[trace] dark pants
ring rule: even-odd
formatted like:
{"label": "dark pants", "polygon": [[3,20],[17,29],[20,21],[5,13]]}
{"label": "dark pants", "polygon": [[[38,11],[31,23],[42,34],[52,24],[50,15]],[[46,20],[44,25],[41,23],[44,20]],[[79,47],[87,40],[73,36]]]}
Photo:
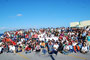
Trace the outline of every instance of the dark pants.
{"label": "dark pants", "polygon": [[1,50],[0,54],[3,53],[3,50]]}
{"label": "dark pants", "polygon": [[22,52],[22,48],[21,50],[16,50],[16,52]]}
{"label": "dark pants", "polygon": [[51,52],[49,52],[49,54],[53,54],[53,53],[57,55],[58,51],[54,50]]}
{"label": "dark pants", "polygon": [[86,36],[82,36],[83,43],[85,40]]}
{"label": "dark pants", "polygon": [[36,52],[40,52],[40,48],[39,50],[36,50]]}

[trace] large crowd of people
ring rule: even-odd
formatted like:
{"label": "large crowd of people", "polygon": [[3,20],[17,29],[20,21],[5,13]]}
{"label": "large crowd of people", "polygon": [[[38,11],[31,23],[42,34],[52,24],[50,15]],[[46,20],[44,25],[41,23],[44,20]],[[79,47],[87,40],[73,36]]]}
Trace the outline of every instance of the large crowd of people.
{"label": "large crowd of people", "polygon": [[51,54],[55,54],[57,55],[59,53],[66,54],[73,53],[77,53],[79,52],[84,54],[89,52],[90,42],[90,29],[89,27],[83,28],[73,28],[67,27],[69,28],[62,27],[58,28],[54,28],[50,27],[52,28],[48,28],[34,29],[35,28],[27,30],[22,29],[13,31],[8,31],[3,34],[0,38],[0,54],[4,52],[11,53],[25,52],[25,54],[31,53],[34,52],[41,52],[43,54],[47,54],[45,53]]}

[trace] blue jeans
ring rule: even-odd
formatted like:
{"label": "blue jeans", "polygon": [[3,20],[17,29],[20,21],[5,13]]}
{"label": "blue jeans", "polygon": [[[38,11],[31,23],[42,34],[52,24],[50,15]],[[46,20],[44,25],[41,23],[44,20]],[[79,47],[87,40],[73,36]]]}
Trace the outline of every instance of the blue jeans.
{"label": "blue jeans", "polygon": [[16,50],[16,52],[22,52],[22,50]]}
{"label": "blue jeans", "polygon": [[89,46],[88,47],[87,46],[88,52],[90,47]]}
{"label": "blue jeans", "polygon": [[70,48],[69,52],[73,52],[75,50],[71,49]]}
{"label": "blue jeans", "polygon": [[46,52],[46,49],[43,49],[42,52],[44,54],[46,54],[47,50]]}
{"label": "blue jeans", "polygon": [[25,51],[26,55],[28,53],[31,53],[31,50],[27,51]]}
{"label": "blue jeans", "polygon": [[69,51],[65,52],[67,51],[63,51],[61,52],[66,55],[70,52]]}
{"label": "blue jeans", "polygon": [[14,53],[14,51],[12,50],[10,50],[7,52]]}

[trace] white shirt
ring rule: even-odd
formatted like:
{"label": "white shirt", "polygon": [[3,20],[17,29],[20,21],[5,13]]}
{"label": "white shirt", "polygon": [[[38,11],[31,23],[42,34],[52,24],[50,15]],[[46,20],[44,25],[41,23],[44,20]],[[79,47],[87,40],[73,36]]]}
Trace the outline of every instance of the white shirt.
{"label": "white shirt", "polygon": [[56,50],[56,52],[59,46],[58,44],[56,45],[55,43],[53,47],[57,48],[53,50]]}
{"label": "white shirt", "polygon": [[0,53],[1,51],[3,47],[0,47]]}
{"label": "white shirt", "polygon": [[63,48],[69,50],[69,46],[66,46]]}
{"label": "white shirt", "polygon": [[55,43],[58,39],[58,37],[53,37],[53,38],[55,41]]}
{"label": "white shirt", "polygon": [[69,45],[69,49],[73,49],[72,45]]}
{"label": "white shirt", "polygon": [[64,42],[66,39],[66,37],[63,37]]}
{"label": "white shirt", "polygon": [[90,27],[89,27],[85,30],[89,31]]}
{"label": "white shirt", "polygon": [[40,41],[44,41],[44,38],[39,38]]}
{"label": "white shirt", "polygon": [[0,42],[0,46],[2,43],[4,42]]}
{"label": "white shirt", "polygon": [[49,37],[46,37],[46,42],[47,42],[51,39]]}
{"label": "white shirt", "polygon": [[76,34],[72,32],[71,35],[72,35]]}
{"label": "white shirt", "polygon": [[23,38],[21,38],[21,42],[22,42],[26,39]]}
{"label": "white shirt", "polygon": [[74,41],[73,46],[77,45],[76,41],[75,43]]}
{"label": "white shirt", "polygon": [[7,33],[9,37],[11,36],[9,35],[11,34]]}
{"label": "white shirt", "polygon": [[20,41],[16,43],[18,44],[16,45],[23,43]]}
{"label": "white shirt", "polygon": [[15,50],[15,46],[10,46],[12,45],[9,46],[10,50],[14,50],[13,51]]}
{"label": "white shirt", "polygon": [[84,47],[83,46],[81,50],[83,51],[87,51],[87,46]]}
{"label": "white shirt", "polygon": [[1,38],[4,38],[2,35]]}

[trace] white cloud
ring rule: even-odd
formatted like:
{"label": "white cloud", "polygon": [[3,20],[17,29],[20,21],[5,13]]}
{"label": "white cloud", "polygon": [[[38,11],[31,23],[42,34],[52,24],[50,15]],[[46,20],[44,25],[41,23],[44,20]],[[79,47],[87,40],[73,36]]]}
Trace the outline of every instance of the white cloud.
{"label": "white cloud", "polygon": [[15,16],[22,16],[22,14],[18,14]]}

